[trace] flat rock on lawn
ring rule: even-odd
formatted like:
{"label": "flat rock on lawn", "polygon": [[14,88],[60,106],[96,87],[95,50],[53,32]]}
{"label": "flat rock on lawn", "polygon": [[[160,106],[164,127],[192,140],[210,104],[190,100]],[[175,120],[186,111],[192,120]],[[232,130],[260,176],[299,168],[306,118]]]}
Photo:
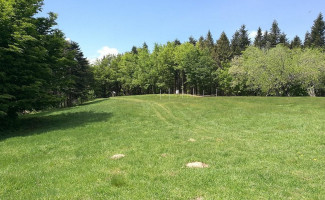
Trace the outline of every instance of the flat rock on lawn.
{"label": "flat rock on lawn", "polygon": [[206,164],[201,162],[191,162],[193,163],[188,163],[185,165],[189,168],[206,168],[210,166]]}
{"label": "flat rock on lawn", "polygon": [[125,155],[123,154],[118,154],[114,155],[110,158],[113,159],[119,159],[125,157]]}
{"label": "flat rock on lawn", "polygon": [[192,138],[191,138],[187,141],[193,142],[197,141],[196,140]]}

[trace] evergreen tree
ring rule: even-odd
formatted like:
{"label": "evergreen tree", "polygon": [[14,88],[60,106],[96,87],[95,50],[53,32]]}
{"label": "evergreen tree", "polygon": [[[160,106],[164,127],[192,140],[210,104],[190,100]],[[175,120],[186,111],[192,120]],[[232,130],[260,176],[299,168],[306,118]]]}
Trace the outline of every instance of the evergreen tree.
{"label": "evergreen tree", "polygon": [[263,46],[263,37],[262,30],[259,26],[257,33],[257,34],[254,41],[254,46],[260,48],[264,47]]}
{"label": "evergreen tree", "polygon": [[307,31],[305,35],[304,43],[304,47],[306,48],[311,47],[312,43],[311,34]]}
{"label": "evergreen tree", "polygon": [[138,54],[138,51],[136,46],[133,46],[131,50],[132,53],[134,54]]}
{"label": "evergreen tree", "polygon": [[278,44],[280,43],[281,32],[277,22],[275,19],[272,24],[272,26],[270,30],[269,38],[268,42],[269,41],[271,46],[274,47]]}
{"label": "evergreen tree", "polygon": [[244,25],[242,25],[240,29],[237,31],[235,33],[232,39],[231,44],[231,48],[234,56],[235,55],[241,55],[241,52],[245,50],[250,44],[250,40],[248,35],[248,31],[246,30],[246,26]]}
{"label": "evergreen tree", "polygon": [[148,51],[148,46],[145,41],[142,46],[143,49],[147,49]]}
{"label": "evergreen tree", "polygon": [[175,38],[174,43],[176,46],[181,45],[181,43],[177,38],[176,40]]}
{"label": "evergreen tree", "polygon": [[197,41],[191,36],[189,38],[189,43],[194,44],[192,45],[196,46]]}
{"label": "evergreen tree", "polygon": [[300,37],[296,35],[292,41],[291,40],[290,48],[294,49],[295,48],[301,48],[302,44],[302,42],[300,38],[298,38]]}
{"label": "evergreen tree", "polygon": [[202,36],[200,36],[199,41],[198,39],[197,45],[201,50],[204,49],[204,37]]}
{"label": "evergreen tree", "polygon": [[312,46],[317,47],[325,47],[325,23],[323,19],[322,13],[320,13],[317,18],[314,22],[314,23],[311,29],[311,34],[310,34]]}
{"label": "evergreen tree", "polygon": [[64,77],[68,79],[65,86],[65,90],[67,99],[67,106],[71,106],[77,103],[83,102],[83,101],[87,100],[87,95],[92,85],[92,81],[93,79],[92,75],[88,61],[84,56],[79,46],[76,42],[72,42],[67,44],[67,49],[65,50],[68,59],[71,59],[70,63],[65,70],[67,71]]}
{"label": "evergreen tree", "polygon": [[240,44],[240,35],[239,31],[236,31],[233,36],[231,42],[231,48],[233,55],[240,55],[241,51]]}
{"label": "evergreen tree", "polygon": [[283,44],[285,46],[289,46],[289,43],[285,33],[281,33],[279,39],[279,43]]}
{"label": "evergreen tree", "polygon": [[268,49],[272,48],[271,47],[270,38],[269,40],[270,35],[269,35],[268,31],[265,31],[262,38],[262,48]]}
{"label": "evergreen tree", "polygon": [[204,46],[209,49],[210,52],[213,52],[214,46],[214,41],[211,33],[210,30],[209,30],[206,36],[204,43],[205,43]]}
{"label": "evergreen tree", "polygon": [[216,56],[216,61],[218,65],[219,68],[222,68],[224,63],[229,62],[232,56],[232,52],[230,47],[230,43],[228,38],[225,33],[226,32],[222,32],[221,36],[220,37],[217,41],[215,48]]}
{"label": "evergreen tree", "polygon": [[239,46],[240,44],[240,50],[243,51],[249,46],[251,42],[248,35],[248,30],[247,30],[245,25],[242,25],[239,31],[239,34],[240,38],[239,36],[240,41]]}

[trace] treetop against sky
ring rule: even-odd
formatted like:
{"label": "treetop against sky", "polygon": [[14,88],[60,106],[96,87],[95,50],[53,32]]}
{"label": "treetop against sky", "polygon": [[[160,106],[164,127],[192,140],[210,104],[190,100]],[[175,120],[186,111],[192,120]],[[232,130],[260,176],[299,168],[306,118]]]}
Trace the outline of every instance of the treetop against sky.
{"label": "treetop against sky", "polygon": [[130,51],[133,45],[139,46],[146,42],[151,50],[156,42],[163,44],[168,41],[172,41],[177,38],[182,42],[187,40],[191,35],[197,40],[201,35],[205,36],[208,30],[210,30],[215,40],[219,37],[223,30],[229,38],[244,23],[249,31],[251,37],[254,37],[259,26],[264,30],[269,30],[273,21],[277,20],[281,29],[285,32],[290,40],[296,35],[303,39],[307,30],[309,30],[314,20],[320,12],[325,13],[325,1],[321,0],[311,0],[307,1],[303,0],[275,0],[271,1],[263,0],[245,0],[216,1],[210,0],[194,1],[180,0],[174,1],[170,0],[158,1],[141,0],[137,1],[127,0],[120,1],[114,0],[110,1],[102,0],[85,0],[81,1],[75,0],[71,0],[67,1],[63,0],[45,0],[42,15],[51,11],[59,14],[58,22],[59,27],[66,35],[66,37],[78,42],[86,56],[90,59],[94,59],[102,55],[109,53],[122,53],[126,51]]}

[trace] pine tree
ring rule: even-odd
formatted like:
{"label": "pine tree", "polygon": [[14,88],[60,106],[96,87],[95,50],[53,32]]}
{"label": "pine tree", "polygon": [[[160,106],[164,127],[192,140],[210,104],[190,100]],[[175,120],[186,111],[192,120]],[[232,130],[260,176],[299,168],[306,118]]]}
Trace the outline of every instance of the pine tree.
{"label": "pine tree", "polygon": [[279,39],[279,43],[283,44],[285,46],[289,46],[289,43],[285,33],[281,33]]}
{"label": "pine tree", "polygon": [[302,42],[300,38],[298,38],[300,37],[296,35],[292,41],[291,40],[290,48],[294,49],[295,48],[301,48],[302,44]]}
{"label": "pine tree", "polygon": [[243,51],[249,46],[251,42],[248,35],[248,30],[246,30],[246,26],[244,25],[242,25],[239,31],[240,37],[240,47],[241,51]]}
{"label": "pine tree", "polygon": [[137,47],[135,46],[133,46],[131,50],[132,54],[138,54]]}
{"label": "pine tree", "polygon": [[311,36],[311,34],[307,31],[305,35],[304,44],[304,48],[306,48],[311,47],[312,43]]}
{"label": "pine tree", "polygon": [[325,47],[325,21],[324,23],[322,13],[320,13],[317,18],[314,22],[314,23],[311,29],[311,34],[310,34],[312,46],[317,47]]}
{"label": "pine tree", "polygon": [[270,38],[269,40],[270,36],[268,32],[269,31],[265,31],[262,38],[262,48],[269,49],[271,48]]}
{"label": "pine tree", "polygon": [[262,30],[259,26],[257,33],[257,34],[254,41],[254,46],[259,47],[257,48],[262,48],[263,46],[263,37]]}
{"label": "pine tree", "polygon": [[205,39],[205,47],[209,49],[209,50],[211,53],[214,48],[214,41],[211,33],[210,30],[209,30]]}
{"label": "pine tree", "polygon": [[148,51],[148,46],[145,41],[142,46],[143,49],[147,49]]}
{"label": "pine tree", "polygon": [[250,44],[250,40],[248,35],[248,31],[246,30],[246,26],[244,25],[242,25],[240,29],[235,32],[231,41],[231,48],[234,56],[235,55],[241,55],[241,52],[245,50],[247,46],[251,45]]}
{"label": "pine tree", "polygon": [[221,36],[220,37],[217,41],[215,48],[216,56],[216,61],[218,65],[219,68],[222,68],[224,63],[229,62],[232,56],[232,52],[230,47],[230,43],[228,38],[225,33],[226,32],[222,32]]}
{"label": "pine tree", "polygon": [[181,45],[181,43],[177,38],[176,40],[175,38],[174,43],[176,46]]}
{"label": "pine tree", "polygon": [[280,43],[280,39],[281,33],[280,29],[276,20],[274,20],[272,24],[272,28],[271,26],[269,37],[269,41],[272,47],[274,47],[278,44]]}
{"label": "pine tree", "polygon": [[239,31],[236,31],[233,36],[231,42],[231,48],[233,55],[239,55],[241,54],[240,41],[240,35]]}
{"label": "pine tree", "polygon": [[92,80],[92,76],[89,64],[87,60],[84,56],[79,46],[76,42],[69,42],[65,51],[67,60],[70,59],[70,64],[66,66],[65,73],[66,83],[64,87],[64,92],[66,93],[67,101],[67,106],[71,106],[79,101],[83,101],[87,99],[86,96],[90,88]]}
{"label": "pine tree", "polygon": [[201,50],[204,49],[204,37],[202,36],[201,35],[197,43],[198,46]]}
{"label": "pine tree", "polygon": [[197,42],[191,35],[189,38],[189,43],[193,44],[195,46]]}

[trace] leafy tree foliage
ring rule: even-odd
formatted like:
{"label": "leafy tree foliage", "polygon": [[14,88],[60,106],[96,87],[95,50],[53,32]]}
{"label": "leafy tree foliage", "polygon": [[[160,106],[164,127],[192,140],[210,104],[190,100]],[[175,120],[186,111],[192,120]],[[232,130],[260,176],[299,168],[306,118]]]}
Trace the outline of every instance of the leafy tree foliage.
{"label": "leafy tree foliage", "polygon": [[43,0],[0,0],[0,124],[16,117],[18,113],[26,111],[58,106],[70,106],[85,101],[93,96],[100,97],[108,97],[114,94],[120,95],[143,94],[163,92],[179,92],[202,94],[214,94],[216,87],[221,95],[275,95],[279,96],[296,95],[308,95],[312,96],[325,94],[325,84],[324,31],[325,27],[322,14],[315,20],[310,32],[306,33],[303,50],[301,41],[297,35],[290,44],[286,36],[278,27],[278,23],[274,21],[270,30],[263,33],[259,27],[253,46],[250,46],[250,39],[245,25],[235,32],[230,42],[224,31],[215,43],[209,30],[205,38],[201,36],[197,42],[192,36],[188,42],[182,43],[178,40],[162,45],[155,44],[154,49],[150,52],[146,43],[139,47],[133,46],[131,51],[117,56],[109,55],[96,61],[91,67],[84,56],[78,44],[74,42],[67,42],[63,32],[55,28],[57,16],[53,13],[49,13],[48,17],[34,17],[40,11],[43,4]]}
{"label": "leafy tree foliage", "polygon": [[17,113],[29,110],[45,108],[51,106],[56,106],[64,99],[85,98],[85,90],[89,90],[88,80],[89,70],[89,65],[76,44],[67,44],[61,31],[53,28],[56,24],[56,14],[50,12],[48,17],[34,17],[40,11],[43,4],[43,0],[1,0],[0,3],[0,91],[0,117],[2,122],[16,118]]}
{"label": "leafy tree foliage", "polygon": [[287,47],[281,44],[273,48],[268,51],[264,51],[255,47],[250,47],[244,52],[242,57],[237,58],[232,61],[232,66],[229,71],[233,78],[233,87],[244,86],[253,93],[260,95],[293,96],[308,94],[312,96],[315,96],[317,92],[323,91],[325,86],[322,80],[324,80],[325,60],[324,54],[319,49],[295,49],[291,50]]}

